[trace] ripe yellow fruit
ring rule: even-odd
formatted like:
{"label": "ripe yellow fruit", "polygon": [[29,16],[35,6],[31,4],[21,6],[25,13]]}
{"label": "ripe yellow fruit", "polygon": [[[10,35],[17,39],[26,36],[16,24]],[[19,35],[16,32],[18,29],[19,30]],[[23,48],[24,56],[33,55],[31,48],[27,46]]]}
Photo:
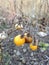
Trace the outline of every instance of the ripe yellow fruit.
{"label": "ripe yellow fruit", "polygon": [[33,45],[31,42],[30,47],[30,48],[32,51],[36,51],[38,48],[38,46],[37,45]]}
{"label": "ripe yellow fruit", "polygon": [[25,42],[25,38],[23,37],[20,36],[22,35],[17,35],[14,39],[14,44],[15,42],[16,46],[22,46]]}

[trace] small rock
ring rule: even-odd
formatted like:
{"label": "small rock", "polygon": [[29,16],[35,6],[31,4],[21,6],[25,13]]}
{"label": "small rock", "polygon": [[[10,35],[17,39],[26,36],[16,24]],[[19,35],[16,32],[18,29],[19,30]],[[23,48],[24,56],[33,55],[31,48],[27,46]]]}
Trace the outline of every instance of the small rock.
{"label": "small rock", "polygon": [[4,47],[1,48],[4,49]]}
{"label": "small rock", "polygon": [[37,61],[37,59],[35,58],[32,60]]}
{"label": "small rock", "polygon": [[33,56],[33,52],[32,51],[31,56]]}
{"label": "small rock", "polygon": [[8,35],[6,35],[8,34],[3,31],[4,32],[0,33],[0,39],[6,39]]}
{"label": "small rock", "polygon": [[19,65],[22,65],[21,61],[20,63],[19,61]]}
{"label": "small rock", "polygon": [[16,50],[13,51],[16,53]]}
{"label": "small rock", "polygon": [[43,32],[39,32],[37,33],[40,37],[44,37],[47,36],[47,33]]}
{"label": "small rock", "polygon": [[7,37],[4,35],[2,35],[2,39],[5,39]]}
{"label": "small rock", "polygon": [[38,62],[35,62],[34,65],[38,65]]}
{"label": "small rock", "polygon": [[18,52],[17,50],[16,55],[20,56],[18,55],[21,55],[19,51]]}
{"label": "small rock", "polygon": [[11,64],[13,62],[10,61],[9,63]]}
{"label": "small rock", "polygon": [[29,65],[29,62],[27,62],[26,65]]}
{"label": "small rock", "polygon": [[34,64],[33,60],[31,63],[32,64]]}
{"label": "small rock", "polygon": [[10,38],[10,41],[13,41],[13,38]]}
{"label": "small rock", "polygon": [[22,63],[26,63],[25,58],[24,60],[23,58]]}
{"label": "small rock", "polygon": [[25,49],[23,49],[24,54],[27,50]]}
{"label": "small rock", "polygon": [[17,56],[15,55],[14,53],[13,57]]}

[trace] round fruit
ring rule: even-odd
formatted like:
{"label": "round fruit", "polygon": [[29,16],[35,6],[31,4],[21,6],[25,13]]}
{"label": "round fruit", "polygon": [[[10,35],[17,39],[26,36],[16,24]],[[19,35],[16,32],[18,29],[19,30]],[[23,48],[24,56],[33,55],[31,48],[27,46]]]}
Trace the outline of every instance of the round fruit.
{"label": "round fruit", "polygon": [[30,45],[30,49],[34,51],[35,51],[39,48],[38,47],[37,45],[32,45],[32,42]]}
{"label": "round fruit", "polygon": [[31,43],[32,41],[32,37],[27,33],[24,34],[25,42],[26,43]]}
{"label": "round fruit", "polygon": [[19,35],[17,35],[14,39],[14,44],[15,42],[16,46],[22,46],[25,42],[25,38],[23,36]]}

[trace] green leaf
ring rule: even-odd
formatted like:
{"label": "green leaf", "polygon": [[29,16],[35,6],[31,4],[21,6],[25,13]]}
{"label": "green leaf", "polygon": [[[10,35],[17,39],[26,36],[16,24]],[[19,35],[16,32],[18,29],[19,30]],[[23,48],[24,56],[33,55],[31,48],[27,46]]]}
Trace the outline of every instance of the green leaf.
{"label": "green leaf", "polygon": [[41,48],[45,51],[47,49],[45,48]]}
{"label": "green leaf", "polygon": [[47,48],[40,48],[42,52],[46,51]]}
{"label": "green leaf", "polygon": [[49,45],[47,42],[45,45],[47,48]]}
{"label": "green leaf", "polygon": [[48,43],[40,42],[39,41],[39,46],[43,48],[47,48],[49,45]]}

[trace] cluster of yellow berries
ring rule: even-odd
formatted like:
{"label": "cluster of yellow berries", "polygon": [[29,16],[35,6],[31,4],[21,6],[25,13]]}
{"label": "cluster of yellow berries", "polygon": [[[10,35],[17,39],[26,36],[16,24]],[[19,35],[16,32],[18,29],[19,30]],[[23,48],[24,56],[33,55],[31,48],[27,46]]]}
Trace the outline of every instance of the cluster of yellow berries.
{"label": "cluster of yellow berries", "polygon": [[14,44],[17,46],[21,46],[25,44],[25,43],[29,43],[30,46],[29,46],[31,50],[35,51],[36,49],[37,51],[38,47],[37,45],[32,43],[33,40],[32,35],[31,37],[29,33],[25,33],[24,35],[18,35],[15,37],[14,38]]}

